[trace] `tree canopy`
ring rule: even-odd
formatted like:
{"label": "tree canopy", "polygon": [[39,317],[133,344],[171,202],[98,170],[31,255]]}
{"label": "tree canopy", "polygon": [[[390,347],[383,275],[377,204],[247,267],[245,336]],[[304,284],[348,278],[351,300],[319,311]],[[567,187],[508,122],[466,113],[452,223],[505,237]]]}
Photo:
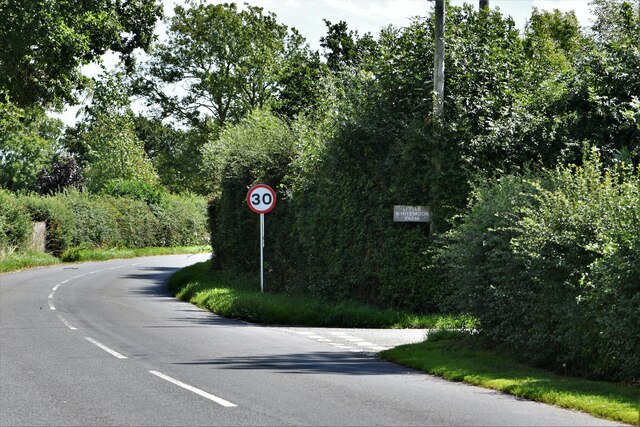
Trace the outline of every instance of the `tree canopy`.
{"label": "tree canopy", "polygon": [[30,0],[0,0],[0,16],[2,20],[0,27],[0,95],[7,96],[19,107],[26,107],[37,104],[46,107],[54,106],[58,107],[65,103],[75,104],[77,91],[85,87],[87,81],[79,67],[97,59],[108,50],[120,53],[125,64],[130,68],[134,65],[134,53],[137,48],[147,49],[150,45],[156,20],[161,16],[162,9],[156,0]]}

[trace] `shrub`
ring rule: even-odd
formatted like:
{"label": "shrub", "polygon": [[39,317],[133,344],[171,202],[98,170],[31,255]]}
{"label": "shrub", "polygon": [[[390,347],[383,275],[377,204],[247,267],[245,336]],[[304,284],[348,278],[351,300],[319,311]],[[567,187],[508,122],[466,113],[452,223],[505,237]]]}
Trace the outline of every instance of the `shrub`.
{"label": "shrub", "polygon": [[163,246],[178,246],[201,245],[209,243],[209,235],[207,227],[207,205],[206,198],[200,196],[188,194],[184,194],[179,196],[173,195],[165,195],[161,204],[152,206],[152,209],[157,218],[158,225],[155,234],[158,245]]}
{"label": "shrub", "polygon": [[15,197],[10,193],[0,189],[0,255],[12,252],[15,250],[26,249],[27,241],[29,237],[32,227],[30,218],[27,212]]}
{"label": "shrub", "polygon": [[125,197],[131,199],[144,201],[148,204],[161,204],[164,194],[164,190],[156,184],[152,184],[143,181],[128,179],[112,179],[107,182],[100,192],[102,194],[117,197]]}
{"label": "shrub", "polygon": [[60,197],[48,196],[44,197],[38,196],[24,196],[19,199],[29,213],[33,221],[43,221],[46,225],[46,232],[45,247],[47,252],[55,256],[60,256],[69,246],[72,242],[75,228],[75,223],[73,213],[65,202]]}
{"label": "shrub", "polygon": [[640,251],[638,232],[640,228],[640,177],[621,167],[604,172],[597,158],[590,158],[582,167],[570,166],[545,171],[537,176],[522,177],[508,176],[490,185],[481,186],[477,191],[472,205],[461,225],[448,234],[448,245],[441,252],[449,268],[449,286],[454,307],[467,310],[480,319],[482,332],[500,346],[535,364],[587,376],[629,381],[640,381],[640,359],[637,354],[640,343],[640,285],[639,277]]}

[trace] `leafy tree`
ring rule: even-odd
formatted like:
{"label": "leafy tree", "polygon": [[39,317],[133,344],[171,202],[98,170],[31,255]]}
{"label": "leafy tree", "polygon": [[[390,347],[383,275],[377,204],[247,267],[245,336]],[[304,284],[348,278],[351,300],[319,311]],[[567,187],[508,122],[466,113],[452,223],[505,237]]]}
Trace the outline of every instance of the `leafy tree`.
{"label": "leafy tree", "polygon": [[161,15],[162,7],[153,0],[29,0],[0,0],[0,14],[2,21],[0,28],[0,38],[2,45],[0,52],[0,94],[8,95],[17,106],[26,107],[36,104],[44,106],[59,106],[65,102],[73,104],[77,102],[74,92],[85,87],[87,81],[80,72],[80,67],[98,58],[108,50],[119,52],[128,68],[133,66],[135,48],[147,49],[152,39],[155,22]]}
{"label": "leafy tree", "polygon": [[98,192],[114,180],[138,181],[145,184],[153,185],[157,183],[157,174],[145,152],[143,143],[137,136],[134,124],[134,115],[131,110],[127,84],[121,70],[104,73],[93,85],[92,102],[84,110],[83,120],[70,132],[65,141],[66,148],[78,158],[83,170],[86,185],[91,192]]}
{"label": "leafy tree", "polygon": [[206,194],[211,187],[206,177],[202,156],[202,149],[209,139],[206,133],[196,128],[186,129],[176,128],[157,119],[138,116],[133,119],[137,137],[144,143],[145,152],[157,171],[161,185],[175,193],[191,192],[198,194]]}
{"label": "leafy tree", "polygon": [[348,24],[344,21],[340,21],[336,24],[324,19],[325,24],[327,27],[327,35],[320,39],[320,44],[325,50],[325,56],[329,69],[335,72],[341,71],[350,68],[357,68],[366,57],[372,55],[375,51],[376,43],[372,36],[368,33],[361,37],[359,36],[357,31],[349,31]]}
{"label": "leafy tree", "polygon": [[43,169],[38,177],[37,190],[40,195],[49,195],[57,193],[69,187],[78,187],[82,183],[81,168],[75,158],[67,156],[57,159],[49,169]]}
{"label": "leafy tree", "polygon": [[60,137],[62,124],[59,120],[48,118],[41,109],[33,108],[28,110],[22,109],[8,102],[0,103],[0,187],[16,192],[26,192],[36,190],[39,172],[49,165],[56,151],[56,142]]}
{"label": "leafy tree", "polygon": [[[276,22],[275,15],[263,12],[262,8],[249,6],[240,12],[234,4],[208,4],[189,1],[187,7],[177,6],[169,27],[167,43],[157,45],[139,83],[141,93],[145,95],[151,104],[157,106],[162,117],[172,117],[180,121],[209,130],[219,128],[229,121],[236,122],[254,108],[264,106],[271,102],[277,89],[278,76],[284,60],[287,36],[287,27]],[[180,85],[184,91],[166,91],[167,85]]]}

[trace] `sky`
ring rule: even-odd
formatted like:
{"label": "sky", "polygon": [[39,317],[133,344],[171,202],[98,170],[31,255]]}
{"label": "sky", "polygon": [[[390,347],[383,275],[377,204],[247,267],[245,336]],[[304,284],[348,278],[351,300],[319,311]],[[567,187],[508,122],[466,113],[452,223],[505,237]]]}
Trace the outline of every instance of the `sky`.
{"label": "sky", "polygon": [[[276,15],[278,22],[297,29],[305,38],[313,50],[320,50],[319,39],[327,33],[323,18],[335,23],[341,20],[345,21],[351,30],[355,30],[361,35],[370,32],[375,37],[385,26],[406,27],[414,17],[427,15],[433,6],[433,2],[428,0],[241,0],[236,2],[239,8],[245,3],[255,6],[259,6]],[[543,10],[559,9],[564,12],[574,10],[581,26],[589,26],[591,22],[589,0],[489,0],[489,6],[500,10],[503,14],[512,16],[518,28],[523,29],[531,13],[533,7]],[[71,125],[77,120],[76,115],[79,107],[70,107],[62,113],[54,116],[61,118],[66,125]],[[172,16],[175,4],[184,4],[184,0],[162,0],[166,16]],[[99,73],[99,66],[89,65],[82,70],[86,74],[95,78]],[[465,3],[478,7],[478,0],[449,0],[452,5],[461,6]],[[117,55],[107,54],[104,58],[105,66],[112,66],[117,60]],[[167,27],[161,22],[156,29],[156,33],[161,41]],[[207,0],[208,3],[216,4],[226,2],[218,0]]]}

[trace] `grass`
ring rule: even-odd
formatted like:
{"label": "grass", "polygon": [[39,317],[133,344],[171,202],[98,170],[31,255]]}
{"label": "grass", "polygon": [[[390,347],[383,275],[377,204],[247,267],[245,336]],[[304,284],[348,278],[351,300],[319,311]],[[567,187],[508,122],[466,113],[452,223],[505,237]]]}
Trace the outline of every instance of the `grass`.
{"label": "grass", "polygon": [[585,412],[595,416],[621,422],[640,425],[640,389],[636,387],[558,375],[545,370],[533,368],[519,363],[508,356],[484,349],[477,344],[478,339],[468,334],[447,332],[431,334],[428,340],[421,343],[401,346],[379,353],[383,359],[432,374],[453,381],[460,381],[482,387],[489,388],[527,399]]}
{"label": "grass", "polygon": [[67,251],[61,257],[62,261],[67,262],[98,261],[113,259],[120,259],[147,256],[169,255],[176,254],[193,254],[198,253],[211,252],[211,246],[203,246],[162,247],[151,247],[130,249],[126,248],[96,249],[73,248]]}
{"label": "grass", "polygon": [[186,247],[154,247],[134,249],[73,249],[66,252],[59,258],[43,253],[15,253],[0,256],[0,273],[17,271],[34,267],[51,265],[66,262],[102,261],[104,260],[129,258],[145,256],[180,254],[190,254],[210,252],[211,246],[188,246]]}
{"label": "grass", "polygon": [[178,298],[191,302],[202,308],[223,316],[262,324],[328,327],[378,328],[469,328],[474,326],[474,320],[468,316],[422,315],[392,310],[384,310],[357,302],[349,301],[337,303],[307,296],[301,297],[292,295],[261,293],[257,278],[250,276],[233,275],[226,273],[213,273],[209,271],[207,261],[183,269],[172,276],[168,285]]}
{"label": "grass", "polygon": [[22,269],[31,268],[39,266],[43,266],[52,265],[60,263],[59,259],[51,255],[43,253],[33,252],[27,253],[14,253],[7,255],[0,256],[0,273],[22,270]]}
{"label": "grass", "polygon": [[635,387],[563,376],[521,364],[510,358],[479,346],[477,336],[450,330],[455,329],[470,329],[476,326],[472,318],[464,316],[419,315],[389,310],[383,310],[353,302],[332,303],[319,299],[266,293],[261,295],[257,277],[209,271],[208,262],[202,262],[179,271],[170,278],[169,288],[181,299],[225,317],[235,318],[261,324],[327,327],[411,328],[450,329],[431,333],[428,340],[422,343],[402,346],[380,353],[381,357],[389,361],[413,368],[454,381],[462,381],[474,385],[493,389],[527,399],[585,412],[598,417],[631,424],[639,423],[640,390]]}

